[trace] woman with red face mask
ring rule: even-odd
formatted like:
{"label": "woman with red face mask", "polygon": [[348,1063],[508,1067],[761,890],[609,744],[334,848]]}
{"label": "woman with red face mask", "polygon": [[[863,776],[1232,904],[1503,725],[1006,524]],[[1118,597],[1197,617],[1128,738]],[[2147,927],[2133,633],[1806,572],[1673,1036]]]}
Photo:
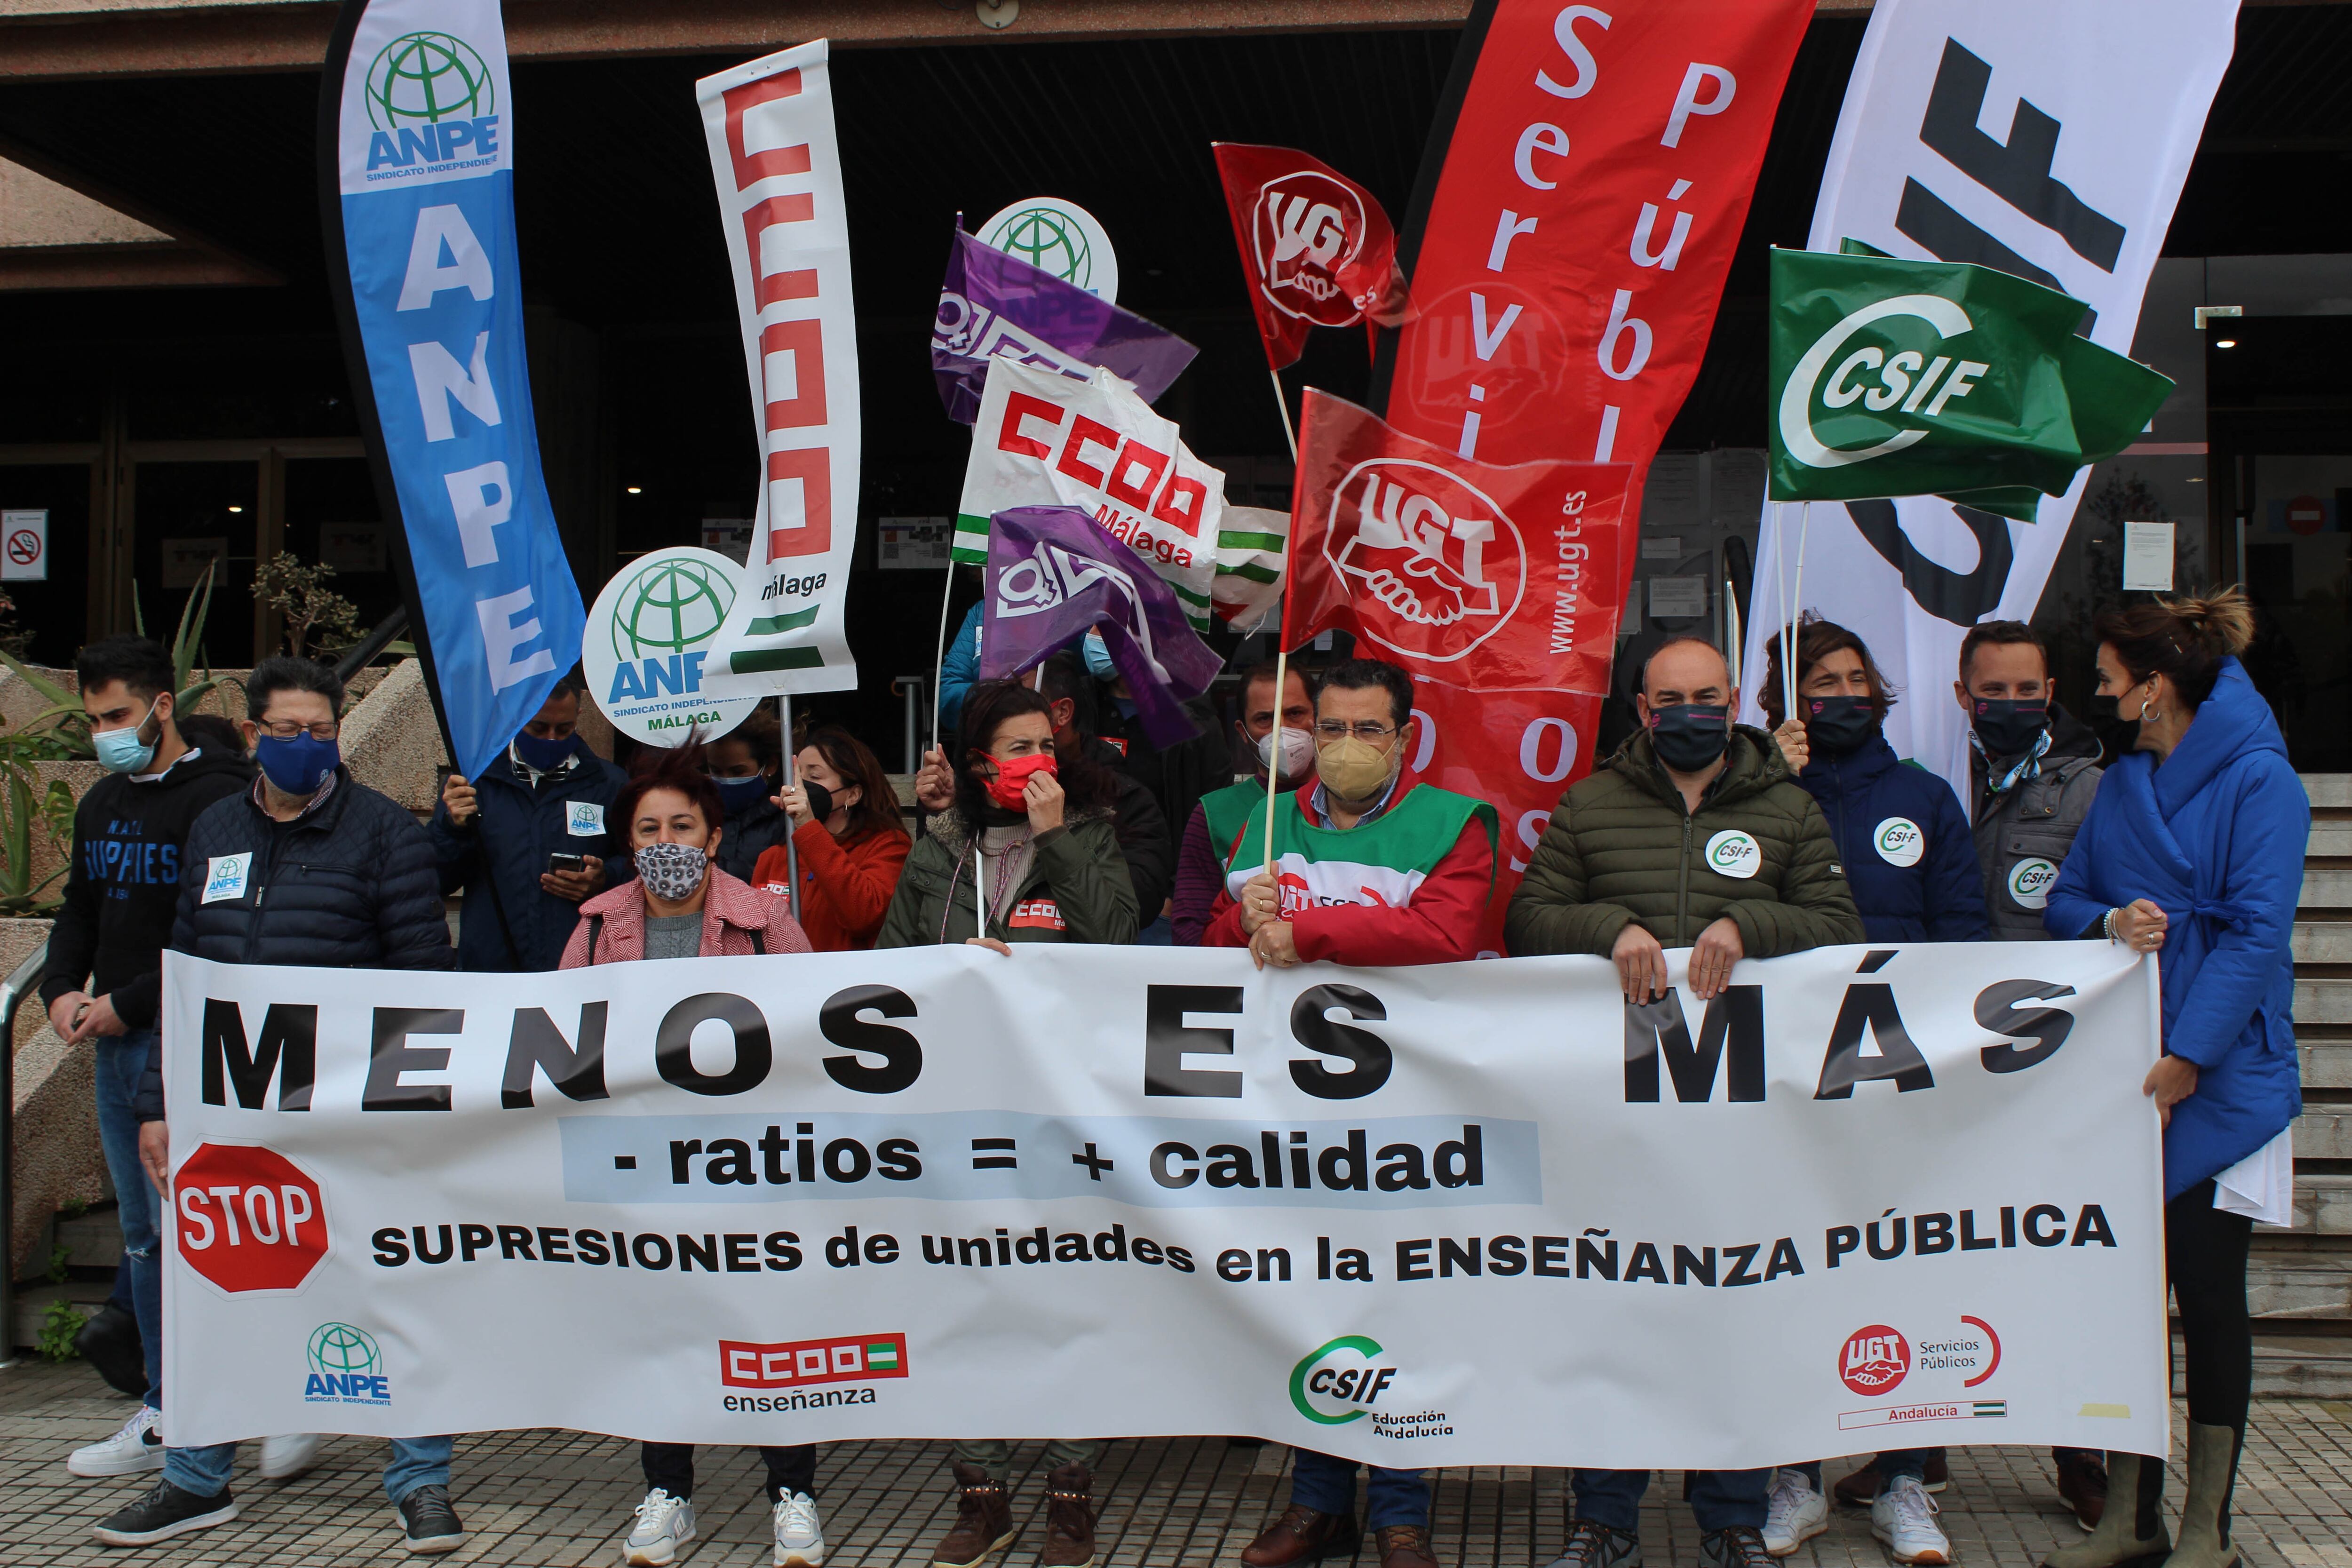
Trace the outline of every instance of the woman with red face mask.
{"label": "woman with red face mask", "polygon": [[[1056,762],[1050,704],[1041,694],[1010,680],[972,687],[962,707],[954,805],[932,816],[908,858],[876,944],[879,949],[953,942],[977,943],[1009,956],[1013,942],[1134,943],[1139,928],[1132,884],[1112,826],[1117,783],[1106,770],[1081,757]],[[936,1568],[973,1568],[1011,1542],[1015,1533],[1008,1475],[1011,1444],[1001,1438],[957,1442],[951,1462],[961,1498],[956,1520],[929,1557]],[[1046,1445],[1047,1521],[1040,1568],[1077,1568],[1095,1560],[1091,1473],[1104,1445],[1100,1438],[1056,1437]]]}
{"label": "woman with red face mask", "polygon": [[1134,942],[1139,925],[1133,890],[1112,826],[1117,782],[1106,770],[1081,757],[1056,759],[1050,706],[1039,693],[1007,680],[976,685],[965,700],[953,805],[932,816],[908,857],[875,945],[880,948],[977,941],[1003,952],[1010,942],[1051,942],[1125,944]]}

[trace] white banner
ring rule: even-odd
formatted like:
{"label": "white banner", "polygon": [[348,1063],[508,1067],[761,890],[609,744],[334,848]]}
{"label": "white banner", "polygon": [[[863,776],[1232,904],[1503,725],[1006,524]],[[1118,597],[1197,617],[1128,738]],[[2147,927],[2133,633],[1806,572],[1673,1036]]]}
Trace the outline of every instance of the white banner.
{"label": "white banner", "polygon": [[381,973],[218,965],[166,955],[166,1071],[175,1197],[166,1277],[166,1439],[190,1445],[291,1430],[404,1435],[544,1426],[700,1443],[1247,1433],[1391,1465],[1743,1467],[1914,1444],[2053,1444],[2166,1452],[2167,1358],[2159,1129],[2138,1087],[2157,1051],[2155,969],[2103,942],[1835,950],[1740,966],[1713,1006],[1623,1008],[1611,965],[1593,958],[1516,959],[1399,970],[1255,970],[1235,951],[1035,947],[683,960],[546,974]]}
{"label": "white banner", "polygon": [[719,638],[706,681],[713,695],[846,690],[857,683],[844,626],[845,594],[853,555],[861,464],[860,391],[847,234],[825,39],[748,62],[696,83],[742,326],[757,437],[764,468],[742,582]]}
{"label": "white banner", "polygon": [[[2142,301],[2217,87],[2233,52],[2236,0],[1877,0],[1855,63],[1822,184],[1808,248],[1834,251],[1849,237],[1900,258],[1979,263],[2029,278],[2087,301],[2096,313],[2091,341],[2128,353]],[[2080,500],[2087,468],[2064,498],[2044,499],[2032,525],[1927,498],[1765,507],[1748,626],[1741,721],[1760,722],[1765,645],[1802,605],[1858,632],[1906,700],[1891,711],[1885,732],[1898,753],[1942,774],[1965,795],[1969,779],[1965,712],[1946,697],[1967,628],[1983,619],[2031,620]],[[1801,535],[1805,572],[1796,597]]]}

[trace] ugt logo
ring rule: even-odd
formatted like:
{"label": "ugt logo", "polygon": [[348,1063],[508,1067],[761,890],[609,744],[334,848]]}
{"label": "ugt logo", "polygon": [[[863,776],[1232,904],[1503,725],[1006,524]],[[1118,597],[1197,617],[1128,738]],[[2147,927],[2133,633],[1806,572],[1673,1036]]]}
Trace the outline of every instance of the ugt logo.
{"label": "ugt logo", "polygon": [[1297,1363],[1289,1380],[1290,1399],[1300,1414],[1313,1423],[1328,1426],[1343,1425],[1363,1417],[1395,1380],[1399,1368],[1369,1364],[1384,1353],[1381,1344],[1363,1335],[1347,1335],[1332,1340]]}
{"label": "ugt logo", "polygon": [[1841,1378],[1853,1393],[1867,1397],[1893,1393],[1908,1373],[1912,1363],[1908,1343],[1899,1331],[1887,1325],[1870,1325],[1851,1334],[1841,1351],[1839,1369]]}
{"label": "ugt logo", "polygon": [[1347,326],[1360,318],[1360,306],[1339,279],[1339,272],[1357,258],[1366,238],[1367,226],[1360,198],[1344,184],[1322,174],[1301,170],[1265,184],[1259,191],[1252,225],[1257,272],[1265,299],[1278,310],[1324,326]]}
{"label": "ugt logo", "polygon": [[1463,658],[1499,629],[1517,608],[1526,580],[1526,551],[1519,531],[1494,500],[1451,472],[1423,460],[1381,457],[1358,464],[1336,488],[1323,548],[1333,567],[1354,581],[1363,634],[1385,648],[1414,659],[1441,664]]}

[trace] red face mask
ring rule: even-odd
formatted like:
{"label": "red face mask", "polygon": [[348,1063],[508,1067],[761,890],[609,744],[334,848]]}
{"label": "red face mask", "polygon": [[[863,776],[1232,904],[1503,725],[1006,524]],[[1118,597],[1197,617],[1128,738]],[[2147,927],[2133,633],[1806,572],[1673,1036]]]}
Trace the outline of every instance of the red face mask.
{"label": "red face mask", "polygon": [[1052,752],[1041,752],[1012,759],[993,759],[997,776],[985,782],[985,790],[992,802],[1007,810],[1018,811],[1025,808],[1024,792],[1030,776],[1040,773],[1049,777],[1057,777],[1057,760]]}

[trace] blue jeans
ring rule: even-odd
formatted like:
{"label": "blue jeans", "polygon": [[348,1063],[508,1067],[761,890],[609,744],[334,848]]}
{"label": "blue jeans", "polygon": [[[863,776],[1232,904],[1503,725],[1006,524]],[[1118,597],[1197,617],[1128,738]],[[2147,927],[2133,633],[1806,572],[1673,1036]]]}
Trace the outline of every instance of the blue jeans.
{"label": "blue jeans", "polygon": [[102,1152],[115,1192],[134,1312],[141,1331],[149,1386],[145,1401],[151,1407],[161,1408],[161,1283],[158,1196],[139,1159],[135,1100],[156,1035],[149,1028],[96,1040],[94,1052],[95,1103]]}
{"label": "blue jeans", "polygon": [[[1692,1473],[1691,1501],[1697,1526],[1705,1534],[1740,1525],[1761,1530],[1767,1515],[1769,1469],[1702,1470]],[[1624,1533],[1638,1534],[1639,1506],[1652,1478],[1649,1470],[1577,1469],[1572,1472],[1571,1518],[1591,1519]]]}
{"label": "blue jeans", "polygon": [[[1353,1515],[1358,1462],[1304,1448],[1296,1448],[1291,1502],[1323,1513]],[[1401,1524],[1429,1528],[1430,1491],[1422,1471],[1372,1466],[1369,1467],[1367,1526],[1374,1531]]]}
{"label": "blue jeans", "polygon": [[[1882,1489],[1889,1487],[1899,1478],[1906,1476],[1924,1481],[1926,1462],[1937,1449],[1924,1449],[1883,1451],[1874,1458],[1874,1465],[1881,1479]],[[1813,1490],[1821,1491],[1822,1465],[1819,1460],[1792,1467],[1806,1475]]]}
{"label": "blue jeans", "polygon": [[[448,1485],[454,1437],[446,1436],[391,1439],[391,1450],[383,1478],[385,1494],[394,1505],[424,1485]],[[232,1470],[236,1444],[223,1444],[194,1447],[167,1448],[163,1475],[172,1484],[202,1498],[215,1497],[226,1488]]]}

